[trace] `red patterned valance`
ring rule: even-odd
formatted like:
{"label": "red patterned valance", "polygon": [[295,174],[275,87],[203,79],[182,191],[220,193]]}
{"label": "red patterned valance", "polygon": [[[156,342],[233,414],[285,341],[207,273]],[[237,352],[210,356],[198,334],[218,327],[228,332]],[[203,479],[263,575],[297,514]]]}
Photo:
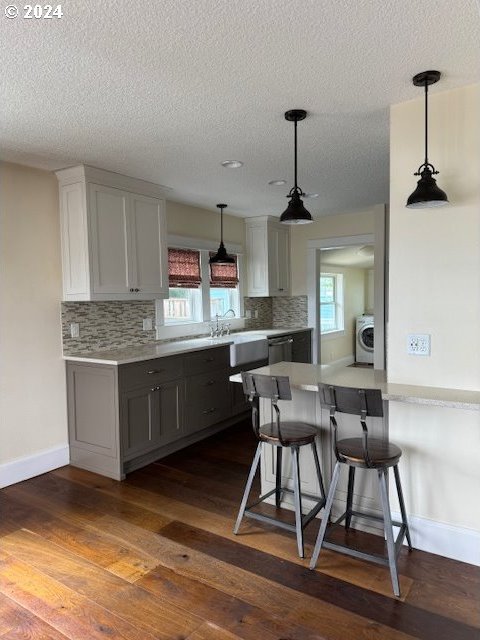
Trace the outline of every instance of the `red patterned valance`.
{"label": "red patterned valance", "polygon": [[[236,288],[239,282],[237,264],[237,256],[234,255],[235,263],[225,264],[214,263],[210,264],[210,286],[217,288]],[[210,258],[214,256],[214,252],[210,252]]]}
{"label": "red patterned valance", "polygon": [[168,248],[168,255],[169,281],[169,287],[195,288],[199,288],[201,283],[200,258],[200,254],[197,250],[173,248]]}

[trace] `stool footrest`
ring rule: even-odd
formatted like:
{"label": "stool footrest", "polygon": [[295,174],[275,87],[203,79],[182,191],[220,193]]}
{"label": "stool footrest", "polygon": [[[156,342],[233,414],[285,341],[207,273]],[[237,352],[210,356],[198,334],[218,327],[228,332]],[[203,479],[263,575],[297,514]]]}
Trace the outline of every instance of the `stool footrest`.
{"label": "stool footrest", "polygon": [[[258,500],[245,507],[244,516],[271,524],[274,524],[290,531],[296,532],[295,525],[284,522],[274,517],[252,511],[252,508],[258,505],[276,492],[276,488],[259,497]],[[307,498],[318,503],[308,512],[308,513],[302,516],[302,529],[306,527],[325,505],[325,499],[302,493],[301,498]],[[293,494],[294,493],[292,489],[282,487],[281,491],[287,493]]]}

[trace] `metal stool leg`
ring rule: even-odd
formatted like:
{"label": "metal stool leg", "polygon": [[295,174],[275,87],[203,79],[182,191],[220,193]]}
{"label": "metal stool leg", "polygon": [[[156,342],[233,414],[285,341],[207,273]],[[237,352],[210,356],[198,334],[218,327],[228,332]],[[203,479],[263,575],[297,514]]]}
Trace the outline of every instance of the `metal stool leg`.
{"label": "metal stool leg", "polygon": [[325,505],[326,498],[324,486],[323,479],[319,462],[318,454],[315,442],[311,444],[314,460],[320,491],[324,503]]}
{"label": "metal stool leg", "polygon": [[310,569],[314,569],[316,565],[323,542],[333,503],[334,496],[339,478],[340,468],[340,464],[338,461],[335,466],[329,490],[325,508],[313,553],[310,565]]}
{"label": "metal stool leg", "polygon": [[348,488],[347,493],[346,520],[345,518],[345,529],[349,529],[350,527],[352,515],[353,492],[354,488],[355,472],[355,467],[349,466]]}
{"label": "metal stool leg", "polygon": [[394,465],[394,473],[397,491],[403,524],[405,525],[405,536],[407,540],[409,550],[413,550],[410,534],[404,501],[403,494],[398,467],[398,465]]}
{"label": "metal stool leg", "polygon": [[300,557],[303,558],[304,556],[303,533],[302,520],[301,494],[299,460],[299,448],[296,446],[291,447],[292,457],[294,493],[295,513],[296,532],[298,552]]}
{"label": "metal stool leg", "polygon": [[257,448],[250,470],[245,489],[239,511],[233,533],[237,535],[244,514],[247,503],[248,498],[256,472],[260,459],[262,448],[262,442],[259,442]]}
{"label": "metal stool leg", "polygon": [[388,470],[384,468],[377,469],[379,483],[381,500],[384,518],[384,527],[386,536],[389,566],[394,594],[398,597],[400,596],[400,591],[396,560],[395,545],[389,500],[388,496],[387,481],[386,483]]}
{"label": "metal stool leg", "polygon": [[275,499],[276,507],[278,508],[280,507],[282,492],[281,478],[282,472],[282,446],[278,446],[276,453],[276,482]]}

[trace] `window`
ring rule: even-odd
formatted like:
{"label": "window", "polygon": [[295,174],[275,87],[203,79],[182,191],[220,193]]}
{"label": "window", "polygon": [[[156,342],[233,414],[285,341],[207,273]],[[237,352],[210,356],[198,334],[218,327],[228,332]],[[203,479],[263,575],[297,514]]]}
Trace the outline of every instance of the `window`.
{"label": "window", "polygon": [[343,275],[332,273],[321,273],[319,282],[320,292],[320,323],[321,333],[329,333],[337,331],[342,331],[344,328],[344,311],[343,288]]}
{"label": "window", "polygon": [[237,255],[234,264],[224,265],[215,264],[209,266],[209,259],[212,253],[206,250],[201,250],[182,248],[169,248],[168,252],[169,274],[169,298],[163,301],[164,324],[168,325],[185,324],[199,322],[208,322],[217,316],[225,316],[229,311],[233,311],[228,317],[240,317],[240,298]]}
{"label": "window", "polygon": [[178,248],[169,248],[168,253],[169,283],[169,298],[164,301],[164,318],[166,324],[190,323],[202,320],[202,308],[200,287],[201,281],[200,251]]}
{"label": "window", "polygon": [[[233,256],[235,259],[235,263],[229,264],[214,264],[210,265],[210,289],[209,293],[210,299],[210,316],[213,320],[216,316],[224,316],[227,312],[232,311],[238,318],[240,309],[239,300],[239,283],[237,261],[237,257]],[[209,257],[215,254],[210,252]]]}

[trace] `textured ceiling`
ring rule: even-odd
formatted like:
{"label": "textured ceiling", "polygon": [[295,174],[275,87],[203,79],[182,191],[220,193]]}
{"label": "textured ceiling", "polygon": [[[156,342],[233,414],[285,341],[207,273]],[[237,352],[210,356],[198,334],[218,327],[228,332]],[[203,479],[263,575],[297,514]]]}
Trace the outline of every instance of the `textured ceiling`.
{"label": "textured ceiling", "polygon": [[[284,121],[284,110],[304,107],[311,115],[299,125],[299,183],[305,192],[319,192],[320,198],[305,201],[313,215],[360,208],[388,199],[388,105],[420,97],[410,78],[426,68],[437,68],[445,75],[432,93],[480,81],[480,21],[476,0],[335,0],[152,0],[63,0],[63,19],[46,20],[0,19],[0,49],[2,64],[0,83],[0,129],[2,158],[51,170],[82,162],[169,186],[168,198],[213,209],[218,201],[229,203],[228,212],[244,216],[282,213],[293,178],[293,125]],[[219,162],[237,158],[246,164],[239,170],[224,169]],[[269,179],[285,178],[288,184],[282,187],[268,186]]]}

